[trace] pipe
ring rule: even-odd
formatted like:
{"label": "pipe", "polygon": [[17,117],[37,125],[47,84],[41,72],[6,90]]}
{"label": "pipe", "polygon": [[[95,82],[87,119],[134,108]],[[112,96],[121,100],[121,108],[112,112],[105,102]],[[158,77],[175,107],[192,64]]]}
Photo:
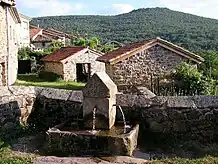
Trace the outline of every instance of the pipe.
{"label": "pipe", "polygon": [[9,46],[10,42],[9,39],[10,41],[10,34],[9,19],[8,14],[9,10],[8,12],[8,6],[6,6],[6,19],[7,33],[7,54],[6,58],[7,70],[7,80],[6,85],[9,86],[9,63],[10,49],[10,44]]}
{"label": "pipe", "polygon": [[11,93],[13,93],[11,89],[9,87],[9,67],[10,53],[10,32],[9,19],[9,15],[8,17],[9,9],[8,11],[9,7],[7,5],[6,8],[6,20],[7,34],[7,54],[6,58],[7,70],[7,78],[6,76],[7,80],[6,85],[8,89]]}

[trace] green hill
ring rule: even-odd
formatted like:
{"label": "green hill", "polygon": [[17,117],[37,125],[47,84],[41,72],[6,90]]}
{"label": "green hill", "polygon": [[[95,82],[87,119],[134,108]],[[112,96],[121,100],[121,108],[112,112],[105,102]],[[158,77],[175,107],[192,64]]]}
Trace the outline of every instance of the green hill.
{"label": "green hill", "polygon": [[124,43],[131,42],[148,38],[157,37],[161,37],[174,43],[180,45],[193,51],[212,50],[218,50],[218,20],[206,18],[184,13],[175,11],[165,8],[148,8],[142,9],[134,10],[130,13],[113,16],[96,16],[92,15],[82,16],[54,16],[34,18],[31,23],[35,25],[40,25],[40,27],[49,27],[70,33],[77,33],[81,35],[96,36],[102,39],[103,42],[115,40]]}

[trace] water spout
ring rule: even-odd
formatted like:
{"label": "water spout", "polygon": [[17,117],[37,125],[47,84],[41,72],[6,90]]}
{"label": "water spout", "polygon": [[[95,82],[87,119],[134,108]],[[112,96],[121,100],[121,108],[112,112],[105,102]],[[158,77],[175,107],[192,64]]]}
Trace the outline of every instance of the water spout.
{"label": "water spout", "polygon": [[123,118],[124,128],[124,132],[125,134],[128,127],[129,129],[129,127],[126,122],[125,116],[121,107],[122,106],[118,106],[119,109],[121,113]]}
{"label": "water spout", "polygon": [[95,121],[96,117],[95,119],[96,113],[96,108],[94,108],[93,111],[93,127],[92,129],[94,132],[95,128]]}
{"label": "water spout", "polygon": [[93,110],[93,118],[92,122],[93,120],[92,129],[91,131],[88,131],[93,134],[95,134],[100,131],[95,130],[96,128],[95,129],[96,121],[96,106]]}

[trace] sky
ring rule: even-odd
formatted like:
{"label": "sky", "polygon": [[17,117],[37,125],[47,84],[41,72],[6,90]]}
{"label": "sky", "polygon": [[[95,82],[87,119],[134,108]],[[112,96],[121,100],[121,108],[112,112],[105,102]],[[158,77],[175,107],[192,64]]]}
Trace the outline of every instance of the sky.
{"label": "sky", "polygon": [[68,15],[115,15],[129,12],[135,9],[141,8],[164,7],[174,10],[192,14],[211,18],[218,19],[218,0],[16,0],[17,7],[20,12],[28,16],[33,17],[45,16]]}

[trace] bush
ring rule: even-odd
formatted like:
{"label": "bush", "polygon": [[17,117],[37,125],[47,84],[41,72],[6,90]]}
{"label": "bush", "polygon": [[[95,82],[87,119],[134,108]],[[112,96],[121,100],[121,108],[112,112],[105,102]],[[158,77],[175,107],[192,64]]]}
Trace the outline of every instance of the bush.
{"label": "bush", "polygon": [[182,63],[176,68],[176,72],[174,73],[173,78],[175,82],[175,88],[176,86],[177,90],[180,90],[185,93],[182,93],[186,95],[207,94],[215,94],[214,92],[215,82],[213,79],[205,77],[202,73],[198,71],[197,67],[194,66],[187,63]]}
{"label": "bush", "polygon": [[61,76],[57,74],[52,72],[47,72],[43,71],[38,74],[39,78],[49,82],[53,82],[61,80],[63,78]]}

